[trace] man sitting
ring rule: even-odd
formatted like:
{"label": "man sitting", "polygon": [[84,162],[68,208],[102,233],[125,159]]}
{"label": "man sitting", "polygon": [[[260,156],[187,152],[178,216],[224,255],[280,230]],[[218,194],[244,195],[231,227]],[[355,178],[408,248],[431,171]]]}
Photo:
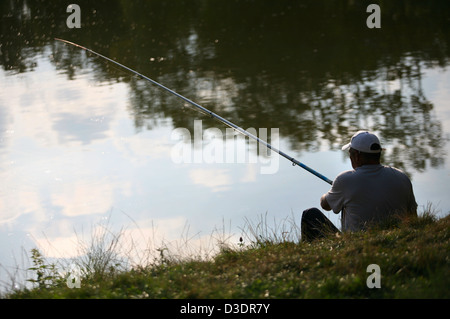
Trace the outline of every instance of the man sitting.
{"label": "man sitting", "polygon": [[[346,171],[339,174],[334,181],[330,190],[320,198],[320,203],[322,208],[327,211],[331,210],[338,215],[341,211],[342,231],[356,231],[364,229],[372,224],[384,221],[394,216],[405,215],[417,216],[417,206],[411,182],[407,175],[398,169],[380,164],[380,158],[382,150],[380,142],[377,136],[367,131],[359,131],[353,135],[349,144],[342,147],[342,151],[348,149],[353,170]],[[308,241],[339,231],[323,213],[318,208],[311,208],[303,211],[301,226],[303,240]]]}

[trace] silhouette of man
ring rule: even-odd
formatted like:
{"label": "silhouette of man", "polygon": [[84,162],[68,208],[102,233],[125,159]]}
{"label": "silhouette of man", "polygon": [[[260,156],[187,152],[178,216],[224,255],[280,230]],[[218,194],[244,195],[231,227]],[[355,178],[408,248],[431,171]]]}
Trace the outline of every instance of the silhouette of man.
{"label": "silhouette of man", "polygon": [[[394,216],[406,215],[417,216],[417,206],[411,182],[407,175],[399,169],[379,164],[382,151],[380,142],[377,136],[367,131],[359,131],[354,134],[349,143],[342,147],[342,150],[348,150],[353,170],[344,171],[338,175],[334,181],[330,190],[321,197],[320,202],[321,207],[327,211],[331,210],[338,215],[341,211],[342,231],[357,231],[365,229],[369,226],[386,220]],[[303,211],[301,226],[303,240],[308,241],[325,236],[330,233],[340,232],[327,217],[318,208],[311,208]]]}

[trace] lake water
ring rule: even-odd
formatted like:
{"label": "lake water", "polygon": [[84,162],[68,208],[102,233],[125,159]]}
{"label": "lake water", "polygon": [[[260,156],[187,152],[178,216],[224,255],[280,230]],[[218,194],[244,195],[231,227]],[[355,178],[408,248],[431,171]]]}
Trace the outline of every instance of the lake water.
{"label": "lake water", "polygon": [[[284,152],[331,179],[351,166],[346,154],[339,149],[358,129],[369,129],[378,134],[386,151],[382,162],[401,168],[411,177],[420,213],[431,203],[439,216],[446,216],[450,210],[449,186],[450,181],[449,146],[450,131],[449,4],[442,0],[419,4],[411,1],[395,1],[381,7],[382,29],[369,29],[366,24],[368,2],[338,1],[238,1],[148,1],[110,1],[78,1],[81,11],[81,28],[68,29],[66,6],[37,1],[10,1],[1,3],[0,72],[0,276],[3,284],[27,267],[29,251],[37,246],[47,258],[75,257],[84,253],[79,243],[85,243],[92,234],[121,232],[125,242],[121,248],[137,263],[166,245],[178,253],[210,255],[221,241],[238,244],[240,236],[245,236],[249,222],[255,227],[262,222],[281,236],[297,236],[301,213],[306,208],[319,206],[319,197],[329,189],[330,185],[287,160],[233,133],[224,125],[194,110],[180,99],[118,67],[82,50],[54,40],[56,36],[78,43],[126,65],[166,86],[276,145]],[[328,217],[339,227],[339,216],[327,212]]]}

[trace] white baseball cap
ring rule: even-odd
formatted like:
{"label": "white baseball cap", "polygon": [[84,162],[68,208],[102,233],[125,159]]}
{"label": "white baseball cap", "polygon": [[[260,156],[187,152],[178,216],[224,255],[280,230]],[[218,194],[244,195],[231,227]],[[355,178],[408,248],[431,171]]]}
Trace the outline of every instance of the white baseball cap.
{"label": "white baseball cap", "polygon": [[352,148],[361,152],[368,153],[380,153],[382,150],[380,142],[377,136],[367,131],[357,131],[352,137],[350,142],[342,147],[342,150],[346,150]]}

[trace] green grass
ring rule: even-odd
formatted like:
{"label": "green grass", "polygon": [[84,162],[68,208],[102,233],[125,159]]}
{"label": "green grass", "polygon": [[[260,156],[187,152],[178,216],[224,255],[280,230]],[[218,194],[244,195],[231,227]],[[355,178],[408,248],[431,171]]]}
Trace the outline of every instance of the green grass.
{"label": "green grass", "polygon": [[[40,277],[32,277],[34,288],[24,288],[5,294],[3,298],[450,298],[450,292],[450,231],[450,215],[439,219],[430,214],[425,214],[420,217],[378,227],[364,232],[348,233],[308,243],[283,236],[262,236],[258,230],[260,225],[248,228],[253,240],[248,238],[234,246],[223,246],[218,254],[209,260],[203,260],[195,257],[179,260],[162,255],[156,262],[126,270],[110,258],[111,251],[96,253],[96,268],[82,273],[80,288],[68,288],[65,277],[54,273],[54,265],[47,265],[42,257],[34,255],[35,272],[39,270]],[[369,264],[378,264],[381,271],[381,288],[367,288],[366,279],[372,274],[366,270]],[[91,260],[79,266],[88,269]]]}

